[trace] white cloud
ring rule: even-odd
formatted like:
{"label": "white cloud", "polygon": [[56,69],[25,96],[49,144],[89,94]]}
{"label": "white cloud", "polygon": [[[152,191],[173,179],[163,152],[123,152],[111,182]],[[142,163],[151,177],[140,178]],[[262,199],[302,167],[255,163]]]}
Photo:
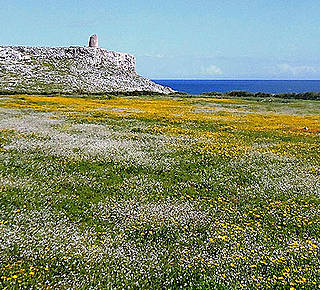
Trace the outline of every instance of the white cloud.
{"label": "white cloud", "polygon": [[301,65],[303,66],[293,66],[289,64],[285,63],[281,64],[279,64],[277,65],[277,69],[278,73],[289,73],[293,75],[298,75],[304,73],[313,73],[317,72],[317,69],[311,66]]}
{"label": "white cloud", "polygon": [[211,65],[207,67],[202,67],[201,72],[204,74],[215,75],[219,75],[223,74],[222,69],[215,65]]}

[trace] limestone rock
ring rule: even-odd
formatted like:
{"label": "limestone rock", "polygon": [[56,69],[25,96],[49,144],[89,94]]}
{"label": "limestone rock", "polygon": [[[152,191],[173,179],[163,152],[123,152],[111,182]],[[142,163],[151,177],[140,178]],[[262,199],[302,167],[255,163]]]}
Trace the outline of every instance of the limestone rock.
{"label": "limestone rock", "polygon": [[0,91],[4,92],[35,93],[73,93],[80,92],[92,94],[98,93],[119,92],[146,91],[162,93],[168,93],[175,92],[171,89],[157,84],[149,80],[138,75],[135,69],[135,57],[129,54],[111,51],[100,48],[93,49],[89,47],[35,47],[13,46],[0,46]]}

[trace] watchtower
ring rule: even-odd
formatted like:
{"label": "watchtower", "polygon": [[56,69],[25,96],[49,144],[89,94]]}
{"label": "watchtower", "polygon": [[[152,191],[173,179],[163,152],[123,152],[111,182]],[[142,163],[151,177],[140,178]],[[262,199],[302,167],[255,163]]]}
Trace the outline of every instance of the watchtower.
{"label": "watchtower", "polygon": [[98,48],[98,37],[95,33],[94,35],[90,36],[89,43],[89,47]]}

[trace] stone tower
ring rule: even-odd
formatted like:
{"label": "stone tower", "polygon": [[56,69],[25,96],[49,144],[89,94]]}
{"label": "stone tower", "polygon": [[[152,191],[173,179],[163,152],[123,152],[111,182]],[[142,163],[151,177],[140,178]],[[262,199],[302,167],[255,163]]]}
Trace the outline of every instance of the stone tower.
{"label": "stone tower", "polygon": [[89,47],[98,48],[98,37],[95,33],[94,35],[90,36],[89,43]]}

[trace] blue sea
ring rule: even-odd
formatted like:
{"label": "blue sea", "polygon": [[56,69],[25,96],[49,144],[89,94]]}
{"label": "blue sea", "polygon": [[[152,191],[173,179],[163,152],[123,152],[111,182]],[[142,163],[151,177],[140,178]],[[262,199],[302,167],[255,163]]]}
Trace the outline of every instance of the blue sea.
{"label": "blue sea", "polygon": [[225,92],[238,90],[245,91],[253,92],[278,93],[289,93],[296,92],[296,93],[313,91],[316,92],[320,92],[320,80],[152,80],[155,82],[162,85],[170,87],[175,90],[192,94],[200,94],[206,92]]}

